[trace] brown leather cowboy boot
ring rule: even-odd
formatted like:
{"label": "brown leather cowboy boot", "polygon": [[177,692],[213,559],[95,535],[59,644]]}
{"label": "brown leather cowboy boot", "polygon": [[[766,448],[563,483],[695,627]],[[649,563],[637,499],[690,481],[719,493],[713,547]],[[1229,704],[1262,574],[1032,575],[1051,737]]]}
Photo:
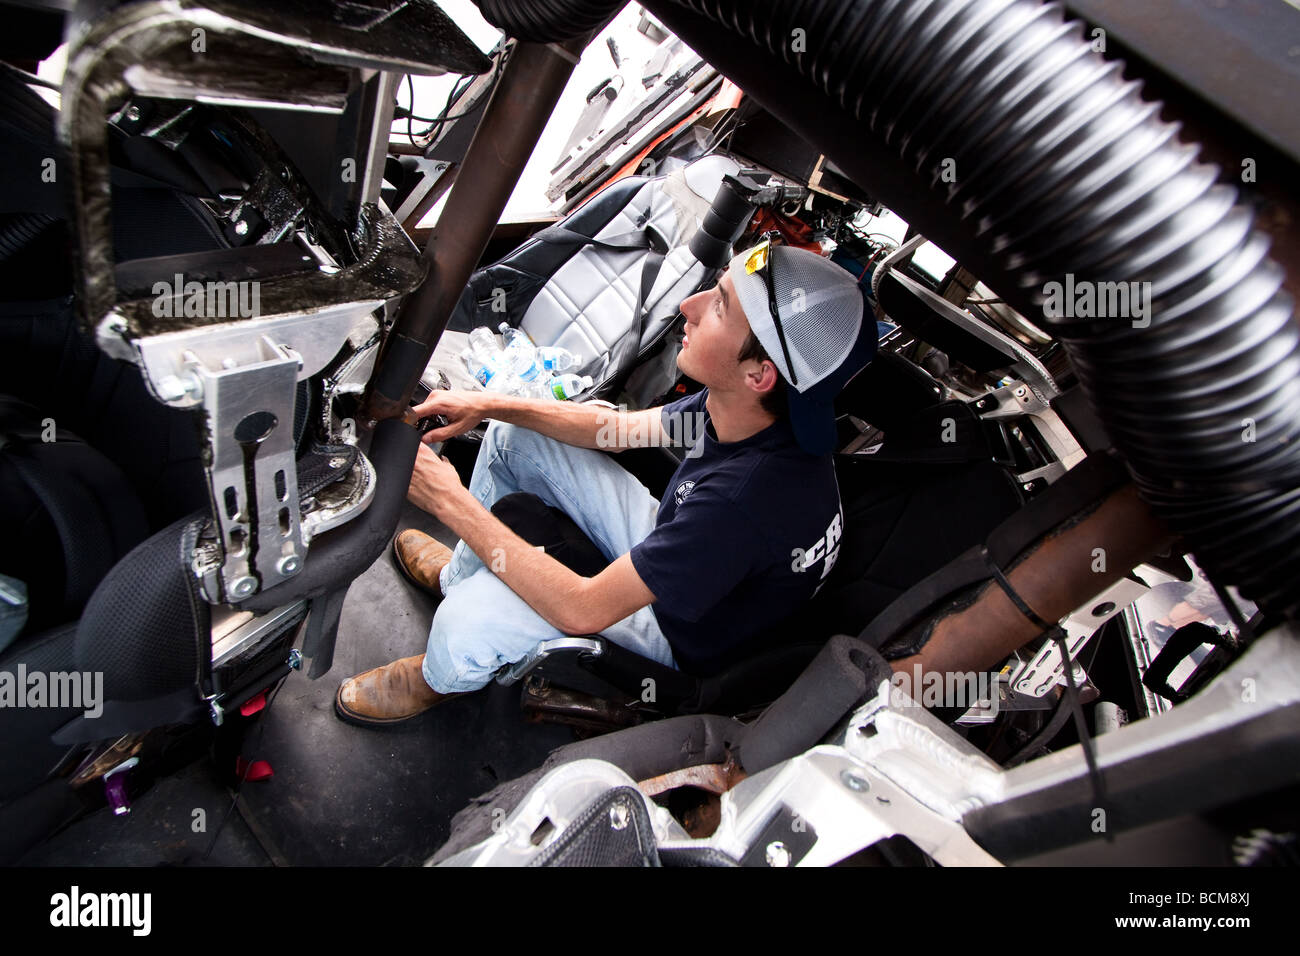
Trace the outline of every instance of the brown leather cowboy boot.
{"label": "brown leather cowboy boot", "polygon": [[420,714],[455,694],[444,695],[430,688],[421,673],[424,654],[420,654],[393,662],[362,673],[342,682],[336,695],[335,707],[337,715],[346,722],[366,726],[382,726],[401,722]]}
{"label": "brown leather cowboy boot", "polygon": [[395,564],[406,579],[417,587],[438,598],[443,596],[439,583],[440,572],[451,560],[452,550],[427,534],[414,529],[407,529],[397,534],[393,542],[392,553]]}

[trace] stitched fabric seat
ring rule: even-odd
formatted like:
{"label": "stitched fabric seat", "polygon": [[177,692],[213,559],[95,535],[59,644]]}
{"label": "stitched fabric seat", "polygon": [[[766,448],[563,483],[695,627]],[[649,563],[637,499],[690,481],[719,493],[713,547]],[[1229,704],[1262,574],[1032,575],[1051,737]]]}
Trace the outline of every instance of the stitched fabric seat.
{"label": "stitched fabric seat", "polygon": [[466,383],[456,357],[467,333],[477,325],[495,329],[502,321],[524,330],[540,346],[561,346],[582,357],[579,372],[595,379],[592,394],[610,398],[616,386],[625,384],[630,402],[641,406],[671,385],[677,345],[671,342],[643,369],[631,370],[671,331],[682,300],[713,280],[717,271],[699,260],[690,247],[725,176],[739,172],[739,163],[724,155],[709,155],[659,177],[628,177],[614,182],[555,225],[535,235],[503,259],[475,273],[460,300],[424,380],[432,387],[440,368],[457,384]]}

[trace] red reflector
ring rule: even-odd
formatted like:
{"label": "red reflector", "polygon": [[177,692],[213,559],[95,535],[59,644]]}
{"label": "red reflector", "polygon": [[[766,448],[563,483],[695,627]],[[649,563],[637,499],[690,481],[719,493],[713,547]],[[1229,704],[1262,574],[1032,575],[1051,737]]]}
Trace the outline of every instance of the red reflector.
{"label": "red reflector", "polygon": [[240,779],[248,781],[259,781],[267,779],[273,776],[273,770],[269,762],[262,760],[253,761],[251,764],[240,756],[236,761],[236,774]]}

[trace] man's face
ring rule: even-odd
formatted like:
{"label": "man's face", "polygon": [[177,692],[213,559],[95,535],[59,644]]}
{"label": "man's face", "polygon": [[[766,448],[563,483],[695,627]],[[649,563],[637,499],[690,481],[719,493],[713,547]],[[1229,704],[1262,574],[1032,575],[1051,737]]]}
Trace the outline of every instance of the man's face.
{"label": "man's face", "polygon": [[[735,389],[746,385],[763,387],[769,378],[774,380],[776,373],[770,362],[759,363],[752,360],[742,363],[737,359],[749,335],[750,327],[737,297],[728,271],[724,273],[715,287],[691,296],[681,303],[680,309],[686,320],[683,347],[678,356],[678,368],[691,378],[714,389]],[[758,379],[749,384],[756,374]]]}

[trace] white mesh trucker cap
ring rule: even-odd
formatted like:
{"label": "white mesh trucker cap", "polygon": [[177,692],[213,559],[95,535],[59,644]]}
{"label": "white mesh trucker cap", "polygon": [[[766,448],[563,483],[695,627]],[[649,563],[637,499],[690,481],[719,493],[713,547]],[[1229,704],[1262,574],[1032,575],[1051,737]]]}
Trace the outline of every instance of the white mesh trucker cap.
{"label": "white mesh trucker cap", "polygon": [[[864,299],[856,281],[846,270],[810,250],[772,244],[767,239],[733,258],[729,268],[733,286],[751,328],[787,384],[786,390],[792,426],[802,448],[811,454],[827,454],[834,450],[836,438],[834,399],[847,382],[874,358],[877,340],[876,324],[864,315]],[[774,302],[780,321],[779,328],[771,310]]]}

